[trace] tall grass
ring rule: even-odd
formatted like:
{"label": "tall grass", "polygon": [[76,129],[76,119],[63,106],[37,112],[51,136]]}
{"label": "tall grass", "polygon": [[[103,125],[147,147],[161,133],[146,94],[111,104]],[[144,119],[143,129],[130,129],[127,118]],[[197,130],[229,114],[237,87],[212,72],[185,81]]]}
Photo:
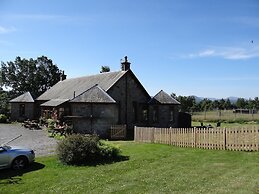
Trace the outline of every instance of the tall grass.
{"label": "tall grass", "polygon": [[192,115],[192,120],[194,121],[203,122],[201,121],[215,122],[219,121],[223,122],[232,123],[241,123],[248,122],[252,121],[259,122],[259,114],[249,114],[233,113],[233,111],[231,110],[224,110],[220,111],[211,111],[205,112],[207,111],[201,112],[194,112]]}

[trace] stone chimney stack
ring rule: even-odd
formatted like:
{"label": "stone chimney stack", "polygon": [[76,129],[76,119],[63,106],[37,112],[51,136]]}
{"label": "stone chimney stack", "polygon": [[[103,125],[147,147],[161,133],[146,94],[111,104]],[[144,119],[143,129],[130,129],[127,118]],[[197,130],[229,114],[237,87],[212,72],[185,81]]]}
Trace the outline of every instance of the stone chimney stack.
{"label": "stone chimney stack", "polygon": [[62,81],[66,79],[67,75],[64,74],[64,71],[62,71],[62,73],[60,75],[60,81]]}
{"label": "stone chimney stack", "polygon": [[128,62],[128,59],[126,55],[124,58],[124,61],[121,62],[121,69],[122,71],[126,71],[130,69],[130,64],[132,63]]}

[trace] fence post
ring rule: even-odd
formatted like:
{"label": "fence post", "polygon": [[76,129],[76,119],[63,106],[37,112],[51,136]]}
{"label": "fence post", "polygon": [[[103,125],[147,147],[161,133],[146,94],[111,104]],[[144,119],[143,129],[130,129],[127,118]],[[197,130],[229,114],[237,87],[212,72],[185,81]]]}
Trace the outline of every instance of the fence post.
{"label": "fence post", "polygon": [[226,151],[227,147],[227,139],[226,128],[224,128],[224,148]]}
{"label": "fence post", "polygon": [[197,146],[197,128],[195,126],[194,131],[194,148],[198,147]]}
{"label": "fence post", "polygon": [[154,140],[155,136],[154,138],[155,134],[154,136],[155,132],[154,127],[152,127],[152,138],[151,143],[154,143]]}

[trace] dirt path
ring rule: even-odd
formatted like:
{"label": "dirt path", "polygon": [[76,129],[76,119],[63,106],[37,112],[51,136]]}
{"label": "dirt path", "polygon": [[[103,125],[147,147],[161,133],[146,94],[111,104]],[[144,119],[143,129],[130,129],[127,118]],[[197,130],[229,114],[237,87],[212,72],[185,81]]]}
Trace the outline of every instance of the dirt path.
{"label": "dirt path", "polygon": [[30,130],[21,126],[21,124],[0,124],[0,144],[2,144],[20,135],[22,135],[21,137],[15,140],[8,145],[27,147],[28,148],[34,149],[36,156],[42,156],[46,155],[55,154],[56,144],[57,146],[57,142],[54,138],[49,138],[47,132],[44,130]]}

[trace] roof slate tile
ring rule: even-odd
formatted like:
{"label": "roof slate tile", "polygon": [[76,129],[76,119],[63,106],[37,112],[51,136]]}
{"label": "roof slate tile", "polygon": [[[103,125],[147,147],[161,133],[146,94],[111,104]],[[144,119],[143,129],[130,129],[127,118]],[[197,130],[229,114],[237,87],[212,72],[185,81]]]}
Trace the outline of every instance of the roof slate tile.
{"label": "roof slate tile", "polygon": [[13,102],[34,102],[34,100],[30,92],[27,92],[9,101],[12,103]]}
{"label": "roof slate tile", "polygon": [[116,102],[110,95],[97,85],[94,86],[88,90],[84,92],[70,101],[71,102],[76,102],[99,103],[116,103]]}
{"label": "roof slate tile", "polygon": [[179,102],[175,99],[162,90],[154,96],[149,102],[149,104],[169,104],[180,105],[180,102]]}
{"label": "roof slate tile", "polygon": [[81,94],[92,87],[97,84],[101,88],[105,91],[107,91],[128,71],[120,71],[116,72],[113,72],[103,73],[95,75],[76,78],[68,79],[59,82],[52,87],[36,99],[38,100],[42,100],[61,99],[70,99],[70,100],[77,96]]}

